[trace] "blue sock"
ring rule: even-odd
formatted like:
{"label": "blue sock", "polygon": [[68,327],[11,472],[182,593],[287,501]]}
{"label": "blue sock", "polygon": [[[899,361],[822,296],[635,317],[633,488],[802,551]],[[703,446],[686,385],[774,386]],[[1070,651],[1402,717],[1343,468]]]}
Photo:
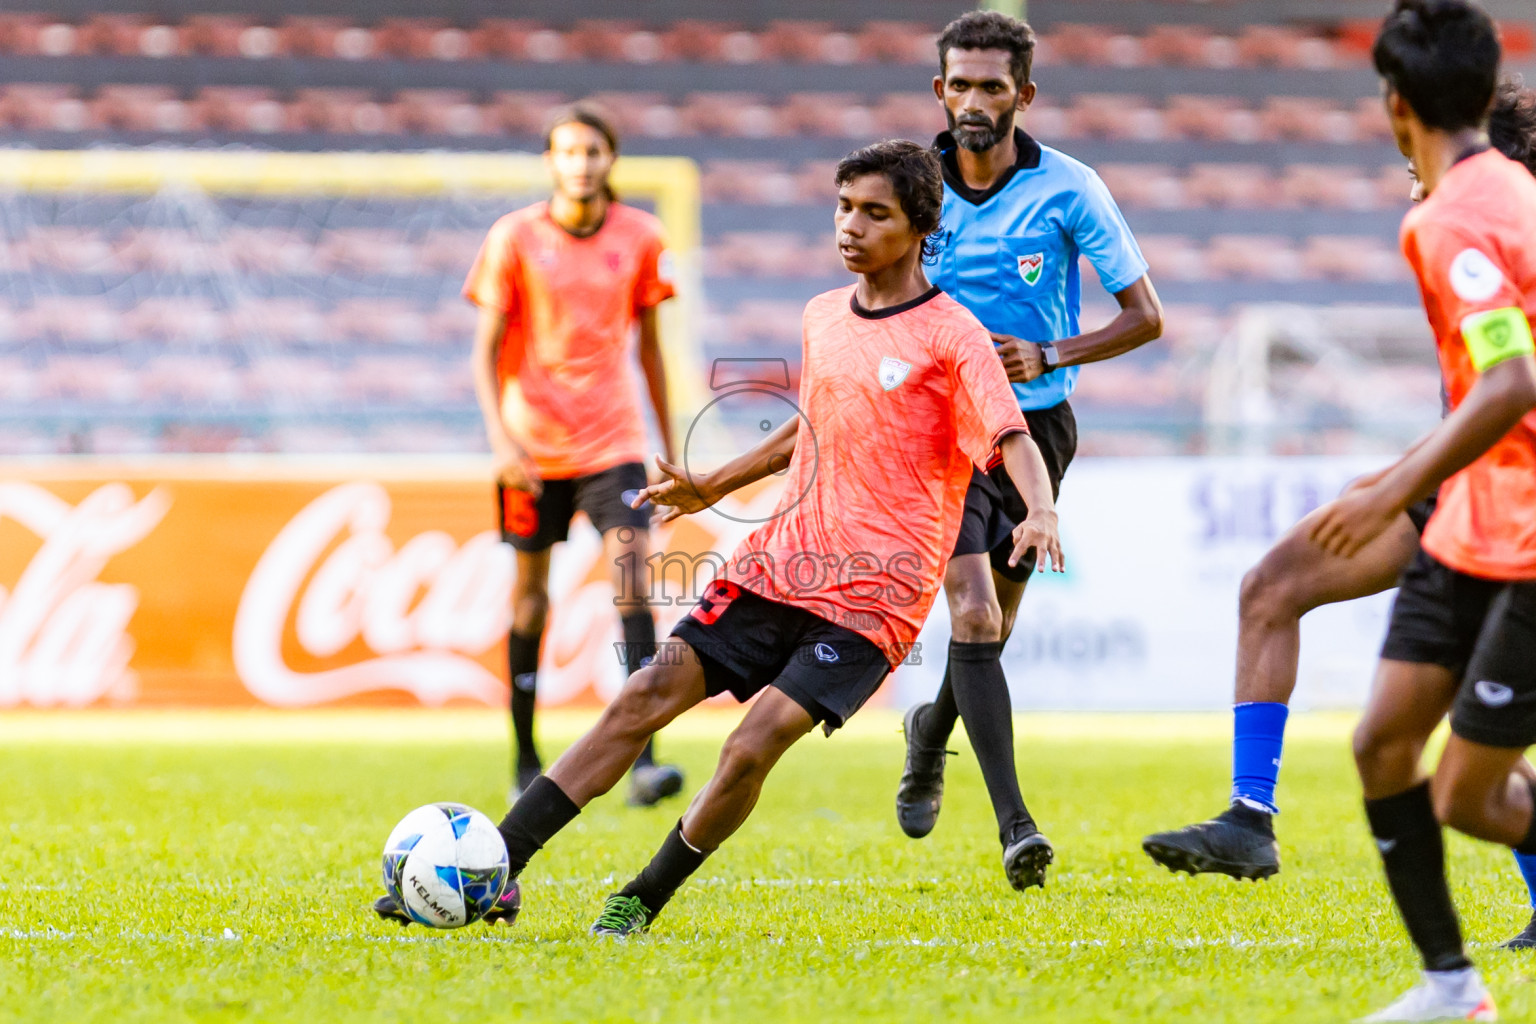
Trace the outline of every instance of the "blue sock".
{"label": "blue sock", "polygon": [[1288,711],[1287,704],[1272,702],[1247,702],[1234,705],[1233,762],[1233,780],[1232,799],[1272,814],[1278,813],[1274,793],[1280,767],[1284,732]]}
{"label": "blue sock", "polygon": [[1517,851],[1512,851],[1518,867],[1527,885],[1532,906],[1536,909],[1536,855],[1521,853]]}

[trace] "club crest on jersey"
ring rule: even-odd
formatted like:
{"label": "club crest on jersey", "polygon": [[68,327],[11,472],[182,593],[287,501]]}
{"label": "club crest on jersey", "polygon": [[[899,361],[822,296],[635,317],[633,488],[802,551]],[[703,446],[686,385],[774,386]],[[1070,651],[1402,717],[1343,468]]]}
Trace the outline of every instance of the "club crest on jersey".
{"label": "club crest on jersey", "polygon": [[1470,302],[1480,302],[1492,298],[1499,290],[1504,282],[1503,274],[1488,256],[1473,247],[1460,252],[1451,263],[1449,274],[1450,285],[1458,297]]}
{"label": "club crest on jersey", "polygon": [[1044,263],[1044,253],[1039,253],[1017,256],[1017,265],[1019,274],[1024,283],[1031,286],[1035,285],[1041,277]]}
{"label": "club crest on jersey", "polygon": [[911,364],[892,357],[884,357],[881,361],[878,368],[878,378],[881,386],[887,393],[902,383],[906,378],[911,368]]}

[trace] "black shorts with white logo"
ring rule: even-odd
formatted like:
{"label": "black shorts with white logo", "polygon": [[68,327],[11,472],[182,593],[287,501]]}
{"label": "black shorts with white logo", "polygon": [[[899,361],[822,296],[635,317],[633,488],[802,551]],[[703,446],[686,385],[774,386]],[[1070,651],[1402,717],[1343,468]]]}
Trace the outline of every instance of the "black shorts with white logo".
{"label": "black shorts with white logo", "polygon": [[699,604],[673,628],[672,635],[688,643],[703,664],[707,693],[712,696],[727,692],[743,703],[767,686],[773,686],[795,701],[829,732],[841,726],[875,693],[892,668],[881,649],[867,637],[806,610],[764,598],[729,581],[713,581]]}
{"label": "black shorts with white logo", "polygon": [[[1015,526],[1028,516],[1027,505],[1001,463],[999,453],[995,452],[986,474],[974,468],[971,483],[967,491],[960,532],[952,556],[989,553],[993,569],[1006,578],[1019,582],[1027,580],[1035,567],[1038,556],[1032,551],[1011,568],[1006,562],[1012,552],[1011,534]],[[1063,402],[1048,409],[1023,411],[1025,421],[1045,463],[1054,498],[1059,496],[1060,483],[1077,449],[1076,420],[1068,402]]]}
{"label": "black shorts with white logo", "polygon": [[1463,739],[1494,747],[1523,748],[1536,742],[1536,581],[1502,581],[1485,579],[1458,572],[1420,550],[1401,578],[1381,658],[1444,667],[1461,681],[1450,718],[1453,732]]}
{"label": "black shorts with white logo", "polygon": [[543,480],[541,494],[536,498],[527,492],[498,486],[499,519],[502,539],[519,551],[538,552],[567,539],[570,521],[578,511],[584,513],[600,534],[622,525],[644,530],[649,525],[649,508],[632,509],[623,500],[623,492],[646,487],[647,479],[643,463],[633,462],[618,465],[594,474],[565,479]]}

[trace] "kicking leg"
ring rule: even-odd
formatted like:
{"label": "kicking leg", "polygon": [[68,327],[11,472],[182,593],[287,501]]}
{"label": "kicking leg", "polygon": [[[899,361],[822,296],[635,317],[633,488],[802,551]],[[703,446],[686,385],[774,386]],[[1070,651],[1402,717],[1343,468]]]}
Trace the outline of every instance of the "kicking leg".
{"label": "kicking leg", "polygon": [[[628,674],[632,675],[655,653],[656,640],[654,620],[648,603],[649,585],[649,569],[646,560],[649,554],[649,537],[647,531],[627,525],[609,529],[603,534],[604,550],[616,596],[614,602],[621,619],[624,658]],[[629,802],[636,806],[650,806],[680,791],[684,781],[682,772],[674,765],[657,765],[654,758],[654,738],[649,738],[636,760],[631,775]]]}
{"label": "kicking leg", "polygon": [[1174,871],[1225,873],[1239,879],[1267,878],[1279,870],[1279,852],[1270,818],[1279,811],[1273,794],[1278,777],[1289,699],[1296,685],[1301,617],[1316,607],[1376,594],[1392,587],[1417,548],[1419,535],[1406,515],[1352,558],[1335,557],[1311,542],[1307,534],[1320,509],[1289,530],[1244,578],[1239,595],[1239,628],[1234,713],[1231,807],[1215,819],[1176,830],[1153,834],[1143,839],[1143,847],[1152,859]]}
{"label": "kicking leg", "polygon": [[813,717],[798,703],[777,688],[768,687],[723,745],[715,773],[695,798],[677,826],[673,828],[649,864],[619,892],[609,897],[593,930],[594,934],[623,936],[648,928],[681,884],[746,820],[759,798],[764,780],[782,755],[815,725]]}

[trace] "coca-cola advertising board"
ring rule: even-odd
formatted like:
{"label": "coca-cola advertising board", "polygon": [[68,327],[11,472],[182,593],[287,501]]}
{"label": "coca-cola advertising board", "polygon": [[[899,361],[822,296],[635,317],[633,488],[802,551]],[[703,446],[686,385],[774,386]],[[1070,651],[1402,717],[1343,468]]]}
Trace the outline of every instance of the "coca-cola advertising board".
{"label": "coca-cola advertising board", "polygon": [[[505,643],[514,570],[513,551],[500,541],[489,464],[474,459],[320,461],[193,459],[129,465],[60,462],[12,466],[0,484],[0,708],[156,705],[265,706],[506,704]],[[545,704],[600,703],[611,697],[625,679],[618,619],[598,533],[580,516],[552,559],[549,586],[553,602],[541,660],[540,697]],[[776,500],[771,486],[727,499],[736,517],[695,517],[653,534],[669,582],[651,601],[663,636],[711,576],[707,551],[728,551]]]}

